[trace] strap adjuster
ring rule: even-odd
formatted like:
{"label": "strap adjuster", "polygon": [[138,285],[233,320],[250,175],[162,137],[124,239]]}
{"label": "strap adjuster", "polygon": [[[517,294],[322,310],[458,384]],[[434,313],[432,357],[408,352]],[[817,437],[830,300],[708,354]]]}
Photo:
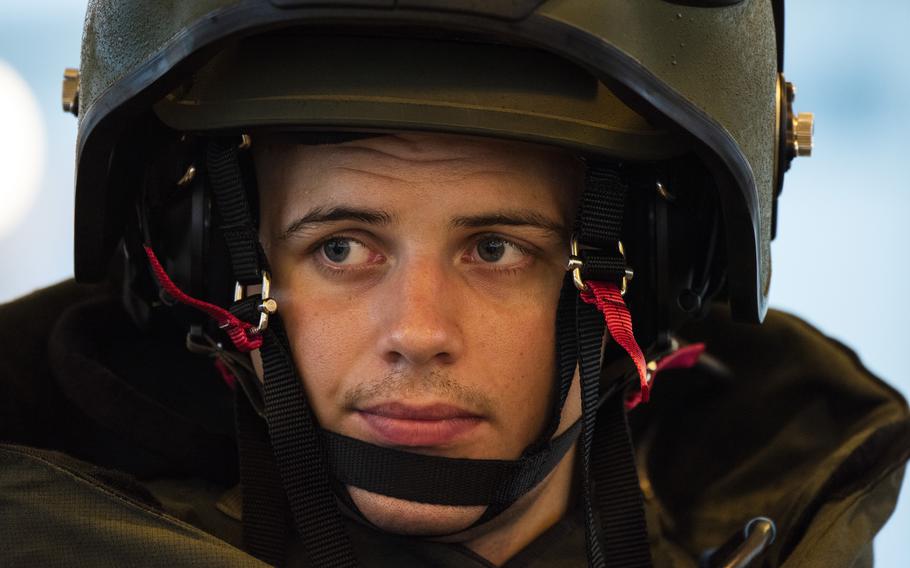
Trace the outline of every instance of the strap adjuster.
{"label": "strap adjuster", "polygon": [[[277,301],[270,297],[270,287],[271,281],[269,271],[262,271],[262,279],[260,287],[260,295],[262,300],[257,308],[260,313],[260,318],[258,327],[249,330],[250,333],[258,334],[266,330],[268,326],[269,316],[277,312],[278,306]],[[234,297],[234,301],[237,302],[248,296],[248,288],[251,286],[242,285],[239,281],[235,283]]]}
{"label": "strap adjuster", "polygon": [[[582,270],[586,264],[581,254],[579,245],[578,236],[573,234],[570,240],[570,254],[566,269],[572,271],[573,281],[576,287],[580,291],[587,291],[588,287],[582,276]],[[634,275],[634,271],[626,265],[620,284],[620,294],[624,296],[628,288],[628,284],[632,279]],[[622,241],[616,240],[617,248],[624,265],[626,258]]]}

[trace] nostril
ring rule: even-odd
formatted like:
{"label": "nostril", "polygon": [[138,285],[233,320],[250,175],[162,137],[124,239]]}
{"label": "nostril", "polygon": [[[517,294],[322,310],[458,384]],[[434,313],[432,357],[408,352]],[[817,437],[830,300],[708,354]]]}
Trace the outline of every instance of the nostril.
{"label": "nostril", "polygon": [[424,361],[419,361],[414,357],[409,357],[399,351],[391,350],[384,353],[383,358],[386,363],[395,366],[401,365],[406,362],[410,362],[418,364],[433,361],[439,364],[447,365],[455,362],[455,357],[450,353],[445,351],[436,353],[435,355],[429,357]]}
{"label": "nostril", "polygon": [[404,358],[400,352],[396,351],[387,351],[384,355],[385,361],[390,364],[395,365],[399,364]]}
{"label": "nostril", "polygon": [[454,362],[454,357],[450,353],[446,352],[440,352],[435,357],[440,363],[445,364],[449,364]]}

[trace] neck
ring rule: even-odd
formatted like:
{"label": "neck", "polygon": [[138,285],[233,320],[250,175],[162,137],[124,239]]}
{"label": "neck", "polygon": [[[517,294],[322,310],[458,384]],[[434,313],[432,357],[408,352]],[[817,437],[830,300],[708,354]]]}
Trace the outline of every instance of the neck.
{"label": "neck", "polygon": [[563,458],[554,470],[533,490],[524,496],[496,519],[482,533],[475,536],[469,535],[463,544],[498,567],[503,564],[564,517],[569,508],[576,449],[572,448]]}

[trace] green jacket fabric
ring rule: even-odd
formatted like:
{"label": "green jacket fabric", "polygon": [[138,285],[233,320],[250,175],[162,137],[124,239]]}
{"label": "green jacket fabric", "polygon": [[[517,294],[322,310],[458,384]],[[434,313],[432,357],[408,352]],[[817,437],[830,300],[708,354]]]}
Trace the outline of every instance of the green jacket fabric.
{"label": "green jacket fabric", "polygon": [[[161,321],[139,331],[107,288],[66,282],[0,307],[0,513],[0,566],[264,566],[242,550],[231,392],[204,357],[187,353],[181,336]],[[682,330],[684,341],[705,341],[708,351],[696,368],[661,372],[650,401],[630,414],[656,566],[695,567],[704,551],[718,547],[757,515],[775,520],[777,540],[755,565],[847,567],[872,565],[872,539],[893,510],[910,450],[910,417],[903,397],[864,369],[852,352],[793,316],[771,311],[764,326],[733,325],[726,310],[716,307],[709,317]],[[363,566],[491,566],[465,547],[383,534],[351,521],[347,529]],[[583,523],[575,510],[508,562],[507,566],[585,566]],[[288,566],[307,566],[305,554],[292,543]]]}

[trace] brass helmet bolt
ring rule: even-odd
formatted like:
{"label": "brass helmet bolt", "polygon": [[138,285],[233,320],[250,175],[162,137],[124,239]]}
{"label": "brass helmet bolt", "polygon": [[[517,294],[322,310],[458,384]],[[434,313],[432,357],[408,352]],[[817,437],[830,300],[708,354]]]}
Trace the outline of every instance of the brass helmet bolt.
{"label": "brass helmet bolt", "polygon": [[814,114],[806,112],[794,113],[793,104],[796,97],[796,88],[793,83],[784,80],[782,74],[780,78],[782,89],[779,90],[779,96],[783,98],[781,109],[785,122],[781,122],[781,128],[784,129],[785,143],[782,149],[782,157],[785,161],[783,165],[785,172],[790,166],[790,162],[797,157],[808,157],[812,155],[814,128]]}
{"label": "brass helmet bolt", "polygon": [[795,155],[799,157],[810,157],[812,154],[812,146],[814,131],[814,114],[802,112],[793,118],[794,145]]}
{"label": "brass helmet bolt", "polygon": [[62,105],[64,112],[68,112],[78,117],[79,103],[80,77],[79,69],[72,68],[67,68],[64,72],[64,76],[62,86]]}

